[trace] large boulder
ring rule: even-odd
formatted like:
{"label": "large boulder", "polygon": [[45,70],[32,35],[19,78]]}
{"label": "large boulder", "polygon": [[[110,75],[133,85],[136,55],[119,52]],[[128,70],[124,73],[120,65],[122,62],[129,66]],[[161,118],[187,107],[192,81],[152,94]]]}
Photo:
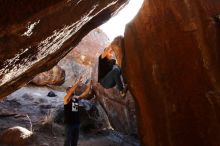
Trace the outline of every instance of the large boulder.
{"label": "large boulder", "polygon": [[83,37],[90,31],[103,23],[110,18],[128,2],[127,0],[95,0],[97,1],[91,0],[86,1],[78,0],[73,1],[69,0],[26,0],[20,1],[14,0],[10,1],[0,0],[0,46],[1,50],[0,61],[0,98],[2,98],[21,87],[33,78],[37,74],[50,69],[74,47],[78,44]]}
{"label": "large boulder", "polygon": [[35,77],[34,78],[32,81],[35,85],[41,86],[48,85],[60,85],[64,83],[65,79],[65,72],[62,68],[57,65],[55,66],[50,70],[39,74]]}
{"label": "large boulder", "polygon": [[220,144],[220,63],[220,27],[217,15],[220,15],[220,1],[212,0],[186,0],[182,1],[164,0],[145,0],[143,5],[139,13],[131,23],[127,25],[124,36],[125,52],[125,65],[123,69],[126,75],[129,87],[137,102],[139,130],[143,146],[219,146]]}

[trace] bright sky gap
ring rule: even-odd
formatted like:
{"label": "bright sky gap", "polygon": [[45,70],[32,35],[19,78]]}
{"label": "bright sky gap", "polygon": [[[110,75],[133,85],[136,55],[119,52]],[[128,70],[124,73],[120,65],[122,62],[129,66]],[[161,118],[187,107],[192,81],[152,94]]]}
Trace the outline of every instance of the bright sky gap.
{"label": "bright sky gap", "polygon": [[116,37],[120,35],[124,36],[124,32],[126,24],[130,22],[136,15],[141,7],[143,3],[143,0],[130,0],[130,1],[117,15],[113,17],[107,22],[99,27],[101,29],[106,33],[110,40],[111,41]]}

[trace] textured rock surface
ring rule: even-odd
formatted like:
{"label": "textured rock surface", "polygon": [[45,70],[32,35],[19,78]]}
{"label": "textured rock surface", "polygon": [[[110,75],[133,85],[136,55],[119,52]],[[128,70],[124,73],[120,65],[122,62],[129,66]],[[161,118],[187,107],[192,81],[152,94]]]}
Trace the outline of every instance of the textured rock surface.
{"label": "textured rock surface", "polygon": [[145,0],[144,4],[134,21],[127,26],[125,34],[125,57],[126,63],[124,70],[126,73],[128,83],[131,90],[136,99],[138,107],[139,127],[143,146],[220,146],[220,63],[220,25],[213,17],[220,14],[220,2],[215,0],[195,0],[191,1],[155,0]]}
{"label": "textured rock surface", "polygon": [[17,89],[33,78],[34,75],[51,68],[70,51],[72,47],[76,46],[80,39],[91,30],[107,20],[125,4],[128,0],[99,0],[95,1],[91,0],[87,1],[77,0],[78,1],[66,0],[59,0],[51,1],[53,0],[43,1],[44,0],[18,1],[14,0],[10,1],[0,0],[0,68],[0,96],[1,98],[7,95],[11,92]]}
{"label": "textured rock surface", "polygon": [[117,60],[117,64],[121,67],[124,62],[125,64],[125,61],[123,61],[124,57],[124,40],[123,36],[117,36],[111,43],[112,48],[114,52],[116,60]]}
{"label": "textured rock surface", "polygon": [[31,82],[35,84],[40,86],[47,85],[60,85],[64,83],[65,79],[65,72],[62,68],[57,65],[55,66],[50,70],[39,74],[35,77],[34,78]]}

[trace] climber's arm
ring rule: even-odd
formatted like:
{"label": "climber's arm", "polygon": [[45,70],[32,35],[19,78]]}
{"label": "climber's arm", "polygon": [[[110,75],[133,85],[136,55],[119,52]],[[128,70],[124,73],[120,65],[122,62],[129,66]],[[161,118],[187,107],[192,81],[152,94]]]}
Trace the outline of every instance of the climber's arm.
{"label": "climber's arm", "polygon": [[79,100],[83,99],[89,94],[92,84],[92,79],[89,84],[88,84],[86,89],[78,98]]}
{"label": "climber's arm", "polygon": [[71,98],[71,96],[74,92],[79,84],[80,83],[82,82],[82,76],[80,76],[80,77],[74,85],[72,86],[64,97],[64,104],[68,104]]}

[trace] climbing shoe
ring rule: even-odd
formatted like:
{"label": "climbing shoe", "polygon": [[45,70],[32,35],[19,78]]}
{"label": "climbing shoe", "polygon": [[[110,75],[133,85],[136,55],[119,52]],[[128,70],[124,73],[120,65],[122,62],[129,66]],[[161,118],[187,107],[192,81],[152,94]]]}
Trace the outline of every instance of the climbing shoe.
{"label": "climbing shoe", "polygon": [[120,91],[120,95],[121,97],[125,97],[126,95],[127,94],[123,91]]}
{"label": "climbing shoe", "polygon": [[126,84],[122,91],[120,91],[120,95],[121,97],[125,97],[128,89],[127,90],[127,86]]}

